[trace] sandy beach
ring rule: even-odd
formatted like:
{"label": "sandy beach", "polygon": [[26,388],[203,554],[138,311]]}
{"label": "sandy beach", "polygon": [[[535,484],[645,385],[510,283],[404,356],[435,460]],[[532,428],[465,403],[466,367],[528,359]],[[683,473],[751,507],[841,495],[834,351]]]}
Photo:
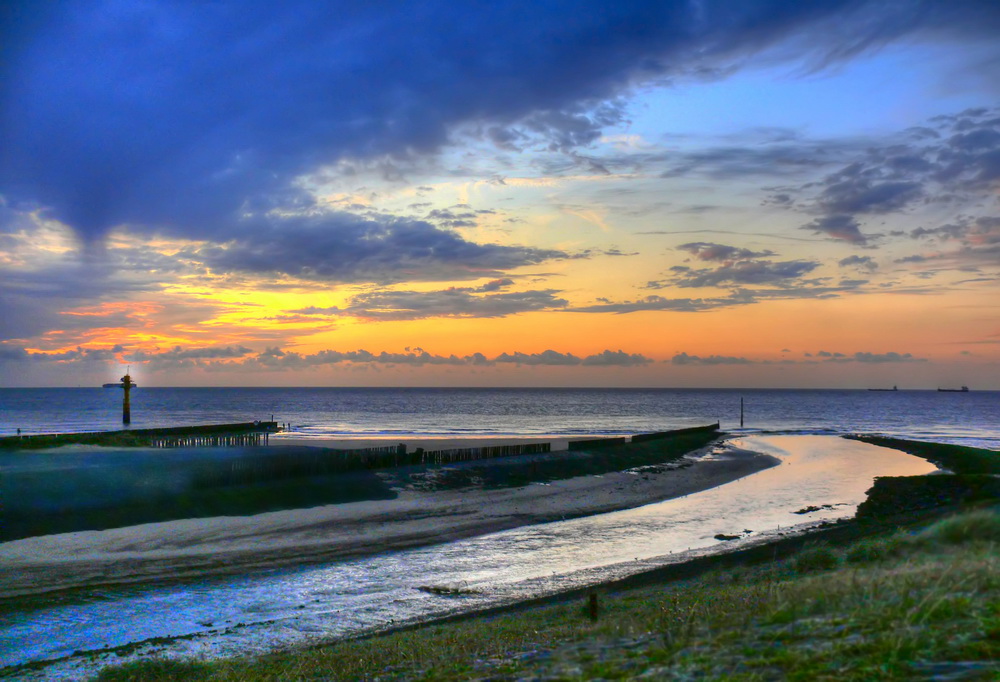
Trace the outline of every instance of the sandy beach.
{"label": "sandy beach", "polygon": [[[246,573],[264,569],[330,561],[443,542],[538,523],[641,506],[718,486],[779,463],[774,457],[732,449],[720,455],[707,448],[671,464],[634,472],[587,476],[515,488],[486,490],[473,488],[431,492],[401,489],[395,499],[358,502],[266,513],[245,517],[222,517],[180,520],[99,531],[88,531],[33,537],[0,544],[0,598],[40,595],[69,589],[189,579],[207,575]],[[425,443],[407,442],[409,447],[473,447],[477,441],[431,439]],[[310,439],[300,444],[348,447]]]}

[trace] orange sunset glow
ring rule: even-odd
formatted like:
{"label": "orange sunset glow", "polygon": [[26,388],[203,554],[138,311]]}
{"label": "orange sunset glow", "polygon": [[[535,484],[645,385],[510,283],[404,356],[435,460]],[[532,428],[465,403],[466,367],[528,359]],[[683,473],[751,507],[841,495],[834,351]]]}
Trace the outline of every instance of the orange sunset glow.
{"label": "orange sunset glow", "polygon": [[[491,34],[475,38],[497,61],[459,63],[444,43],[413,51],[400,33],[382,35],[382,53],[355,40],[349,24],[324,30],[287,50],[267,51],[249,67],[226,60],[209,70],[213,46],[171,43],[155,49],[197,56],[153,67],[143,46],[165,38],[137,18],[123,19],[137,39],[116,44],[99,22],[55,24],[14,49],[0,133],[0,377],[3,386],[95,385],[119,377],[127,364],[144,385],[831,387],[970,385],[1000,389],[1000,114],[996,73],[983,65],[997,44],[971,20],[914,21],[876,38],[856,38],[868,24],[830,9],[791,15],[761,7],[760,23],[776,22],[765,39],[736,22],[685,38],[627,33],[609,13],[578,45],[583,58],[564,43],[520,45]],[[154,71],[160,89],[144,85]],[[459,22],[454,35],[475,32]]]}

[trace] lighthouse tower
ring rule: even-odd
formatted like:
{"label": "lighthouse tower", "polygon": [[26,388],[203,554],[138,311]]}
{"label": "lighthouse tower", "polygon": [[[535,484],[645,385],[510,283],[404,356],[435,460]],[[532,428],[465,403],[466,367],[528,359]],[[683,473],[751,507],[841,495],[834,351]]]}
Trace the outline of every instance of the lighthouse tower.
{"label": "lighthouse tower", "polygon": [[123,403],[123,424],[130,424],[131,419],[130,410],[130,389],[134,384],[127,370],[126,375],[121,380],[124,392]]}

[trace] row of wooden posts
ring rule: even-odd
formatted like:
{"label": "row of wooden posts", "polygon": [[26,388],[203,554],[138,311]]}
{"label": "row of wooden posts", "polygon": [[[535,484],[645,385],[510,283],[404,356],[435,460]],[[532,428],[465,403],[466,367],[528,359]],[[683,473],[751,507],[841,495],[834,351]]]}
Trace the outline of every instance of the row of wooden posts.
{"label": "row of wooden posts", "polygon": [[279,478],[323,475],[395,467],[433,464],[438,465],[466,461],[531,454],[547,453],[551,451],[551,442],[488,447],[450,449],[430,451],[419,448],[409,451],[405,444],[350,450],[302,450],[296,449],[283,452],[263,452],[232,460],[227,471],[206,472],[199,479],[200,484],[208,486],[226,484],[259,482]]}
{"label": "row of wooden posts", "polygon": [[242,447],[263,446],[269,444],[269,432],[251,432],[249,433],[220,434],[185,436],[175,436],[149,439],[149,447],[160,448],[206,447]]}
{"label": "row of wooden posts", "polygon": [[[263,451],[233,459],[225,470],[206,471],[198,481],[205,486],[259,482],[280,478],[324,475],[404,466],[439,465],[485,459],[547,453],[551,452],[551,442],[535,442],[508,445],[435,450],[431,451],[420,448],[409,450],[405,444],[346,450],[296,448],[278,451]],[[570,450],[581,450],[618,445],[628,442],[626,436],[570,442]],[[631,438],[632,442],[648,441],[696,431],[715,429],[717,424],[705,427],[636,435]]]}

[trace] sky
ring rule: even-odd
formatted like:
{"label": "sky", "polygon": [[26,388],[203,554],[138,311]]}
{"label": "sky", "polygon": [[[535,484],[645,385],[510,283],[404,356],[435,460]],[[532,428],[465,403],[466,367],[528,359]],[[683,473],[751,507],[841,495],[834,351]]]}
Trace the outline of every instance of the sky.
{"label": "sky", "polygon": [[0,386],[90,386],[116,380],[129,368],[135,381],[145,386],[518,386],[936,388],[1000,389],[1000,4],[993,1],[770,0],[451,2],[181,2],[8,2],[0,15]]}

